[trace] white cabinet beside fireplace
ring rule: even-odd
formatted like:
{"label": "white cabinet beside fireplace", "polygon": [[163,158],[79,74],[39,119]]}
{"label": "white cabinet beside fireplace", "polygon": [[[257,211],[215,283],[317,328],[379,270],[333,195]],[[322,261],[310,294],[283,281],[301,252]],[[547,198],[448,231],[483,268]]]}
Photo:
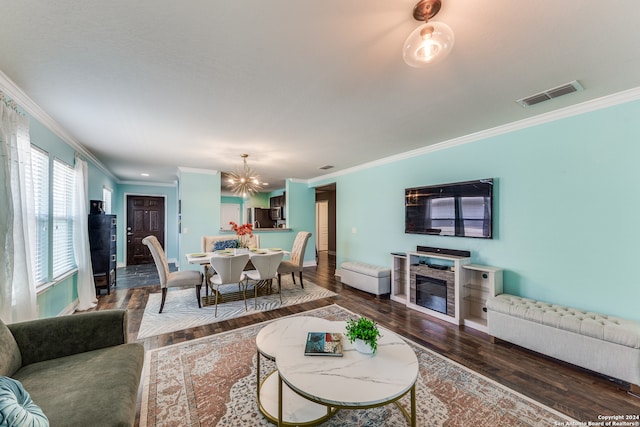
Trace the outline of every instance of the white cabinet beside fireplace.
{"label": "white cabinet beside fireplace", "polygon": [[407,298],[409,278],[408,277],[408,267],[407,262],[408,256],[404,253],[392,253],[391,285],[390,298],[395,301],[406,304]]}
{"label": "white cabinet beside fireplace", "polygon": [[462,295],[463,293],[463,315],[464,325],[486,332],[487,328],[487,324],[486,303],[487,299],[499,294],[503,293],[503,270],[500,268],[482,265],[472,264],[463,265],[462,279],[463,283]]}

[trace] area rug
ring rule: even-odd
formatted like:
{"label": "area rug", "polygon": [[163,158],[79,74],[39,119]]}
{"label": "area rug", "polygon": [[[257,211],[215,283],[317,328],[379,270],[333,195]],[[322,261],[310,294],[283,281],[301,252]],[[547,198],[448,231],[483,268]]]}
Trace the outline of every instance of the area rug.
{"label": "area rug", "polygon": [[[256,335],[269,321],[254,325],[147,352],[143,380],[143,393],[140,411],[140,426],[272,426],[259,412],[256,399]],[[416,384],[417,426],[542,426],[565,425],[575,421],[419,345],[407,340],[416,353],[419,363],[419,377]],[[331,419],[320,425],[327,427],[364,426],[403,426],[408,424],[400,411],[394,404],[363,410],[341,410]],[[336,320],[345,320],[356,315],[336,304],[298,314]],[[276,366],[263,358],[261,362],[261,372],[268,372]],[[409,408],[409,397],[405,396],[400,403]]]}
{"label": "area rug", "polygon": [[[265,311],[273,310],[285,306],[289,306],[323,298],[338,295],[309,281],[304,281],[304,288],[300,288],[299,281],[294,284],[290,276],[282,276],[282,304],[276,291],[270,295],[259,296],[257,300],[257,308],[254,308],[253,290],[248,291],[247,311],[243,299],[218,304],[217,316],[215,316],[214,305],[198,308],[195,289],[168,289],[163,313],[158,313],[161,301],[161,293],[150,294],[145,309],[138,334],[137,339],[147,338],[153,336],[200,326]],[[230,294],[236,294],[238,289],[234,284],[220,288],[223,295]]]}

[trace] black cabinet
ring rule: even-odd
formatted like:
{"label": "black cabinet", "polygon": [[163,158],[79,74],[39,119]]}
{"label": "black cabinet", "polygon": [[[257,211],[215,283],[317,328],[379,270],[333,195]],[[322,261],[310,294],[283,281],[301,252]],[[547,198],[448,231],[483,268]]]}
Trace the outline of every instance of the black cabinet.
{"label": "black cabinet", "polygon": [[97,292],[103,287],[107,288],[107,293],[110,293],[110,287],[115,286],[116,280],[116,251],[117,253],[116,215],[96,214],[88,216],[88,227],[91,256],[94,278]]}

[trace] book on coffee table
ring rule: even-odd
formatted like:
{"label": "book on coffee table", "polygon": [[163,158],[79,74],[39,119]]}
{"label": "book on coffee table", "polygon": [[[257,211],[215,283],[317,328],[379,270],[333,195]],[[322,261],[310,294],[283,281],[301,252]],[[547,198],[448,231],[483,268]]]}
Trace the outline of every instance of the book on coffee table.
{"label": "book on coffee table", "polygon": [[342,341],[341,343],[342,333],[318,332],[308,332],[304,354],[308,356],[342,356]]}

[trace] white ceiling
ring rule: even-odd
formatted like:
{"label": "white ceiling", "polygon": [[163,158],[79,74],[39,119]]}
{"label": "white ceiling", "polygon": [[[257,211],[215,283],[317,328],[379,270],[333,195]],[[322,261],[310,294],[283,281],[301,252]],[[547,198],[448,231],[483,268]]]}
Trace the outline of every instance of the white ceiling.
{"label": "white ceiling", "polygon": [[[640,86],[639,0],[621,0],[604,4],[581,0],[444,0],[436,20],[445,22],[455,31],[455,44],[450,57],[429,69],[414,69],[403,63],[401,52],[404,40],[419,23],[411,17],[415,0],[236,1],[206,0],[182,2],[171,0],[106,1],[84,0],[2,0],[0,18],[0,69],[72,137],[96,156],[121,181],[175,182],[178,167],[231,171],[241,166],[241,153],[250,153],[249,164],[275,186],[285,178],[308,179]],[[577,79],[586,90],[525,109],[515,100]],[[334,170],[319,170],[324,165],[335,165]]]}

